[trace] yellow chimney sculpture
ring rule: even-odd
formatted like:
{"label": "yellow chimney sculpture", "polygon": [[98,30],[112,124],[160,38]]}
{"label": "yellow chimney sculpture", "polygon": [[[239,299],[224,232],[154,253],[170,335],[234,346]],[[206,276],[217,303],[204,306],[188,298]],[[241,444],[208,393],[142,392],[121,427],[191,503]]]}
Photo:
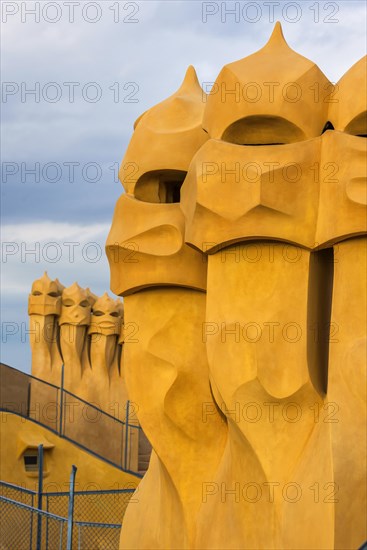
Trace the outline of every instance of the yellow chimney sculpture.
{"label": "yellow chimney sculpture", "polygon": [[[257,53],[223,67],[208,97],[201,89],[191,66],[178,92],[139,117],[119,173],[125,191],[117,203],[106,248],[111,270],[111,290],[125,299],[124,364],[129,398],[138,404],[138,418],[154,449],[149,468],[139,487],[139,503],[128,507],[121,534],[120,548],[173,549],[358,549],[367,538],[365,527],[366,496],[365,461],[366,436],[365,373],[366,345],[366,59],[359,61],[334,87],[318,67],[288,47],[278,22],[268,43]],[[127,338],[126,326],[136,329]]]}
{"label": "yellow chimney sculpture", "polygon": [[[124,309],[122,301],[113,299],[106,293],[101,297],[96,296],[89,288],[83,289],[76,282],[66,289],[57,279],[51,280],[46,272],[43,276],[33,283],[28,302],[28,310],[30,321],[30,340],[32,352],[32,375],[56,386],[60,386],[62,379],[62,366],[64,371],[63,384],[64,389],[91,403],[124,421],[127,396],[123,372],[122,333]],[[39,389],[34,398],[41,399]],[[41,398],[50,399],[49,395]]]}
{"label": "yellow chimney sculpture", "polygon": [[57,319],[61,312],[61,298],[62,288],[57,280],[52,281],[49,277],[46,271],[43,276],[32,284],[31,293],[28,300],[28,310],[30,326],[30,341],[32,353],[32,372],[34,376],[41,378],[46,378],[49,382],[59,384],[61,375],[62,360],[60,356],[58,344],[58,330]]}

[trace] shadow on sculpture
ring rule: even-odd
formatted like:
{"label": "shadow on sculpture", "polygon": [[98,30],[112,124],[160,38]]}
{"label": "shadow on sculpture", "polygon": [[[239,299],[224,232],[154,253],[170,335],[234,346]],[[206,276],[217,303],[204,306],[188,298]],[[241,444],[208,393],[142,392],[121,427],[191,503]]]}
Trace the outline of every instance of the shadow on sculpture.
{"label": "shadow on sculpture", "polygon": [[[288,47],[278,23],[268,43],[256,53],[223,67],[208,97],[201,89],[193,67],[189,67],[180,90],[139,117],[119,173],[125,192],[118,200],[106,248],[111,270],[111,290],[125,299],[125,321],[137,324],[136,339],[125,343],[126,380],[129,397],[139,404],[139,420],[155,450],[147,473],[139,488],[139,505],[128,507],[121,535],[120,548],[332,549],[358,548],[366,538],[364,514],[366,500],[364,451],[366,439],[365,416],[366,242],[365,174],[366,96],[365,58],[352,67],[334,87],[318,67]],[[138,167],[132,178],[131,165]]]}

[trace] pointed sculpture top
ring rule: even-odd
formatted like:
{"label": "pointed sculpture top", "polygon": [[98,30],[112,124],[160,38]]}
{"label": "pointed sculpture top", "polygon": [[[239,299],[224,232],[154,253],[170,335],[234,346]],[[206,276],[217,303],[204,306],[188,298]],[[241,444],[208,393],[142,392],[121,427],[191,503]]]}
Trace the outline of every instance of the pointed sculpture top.
{"label": "pointed sculpture top", "polygon": [[188,95],[197,93],[202,94],[202,89],[199,82],[196,71],[193,65],[190,65],[187,69],[183,80],[181,85],[177,91],[171,97],[175,96],[188,94]]}
{"label": "pointed sculpture top", "polygon": [[[268,143],[287,143],[299,141],[320,135],[327,119],[327,104],[324,99],[328,92],[329,81],[315,63],[290,48],[284,37],[281,24],[277,22],[267,43],[259,50],[245,57],[224,66],[218,76],[207,101],[203,119],[203,126],[211,138],[232,141],[233,137],[229,138],[227,134],[241,134],[234,143],[250,144],[263,143],[262,138]],[[314,89],[317,83],[321,96],[315,101]],[[241,129],[230,126],[245,119]],[[254,128],[250,125],[255,121],[255,117],[259,117]],[[278,125],[282,126],[280,134]]]}
{"label": "pointed sculpture top", "polygon": [[286,41],[284,36],[282,27],[280,22],[278,21],[277,20],[274,27],[271,35],[268,41],[263,48],[268,47],[285,46],[289,47]]}
{"label": "pointed sculpture top", "polygon": [[367,135],[367,120],[366,113],[367,107],[366,103],[367,93],[367,56],[364,56],[353,65],[341,78],[337,83],[331,97],[329,115],[329,119],[336,130],[342,131],[354,135]]}
{"label": "pointed sculpture top", "polygon": [[93,311],[94,313],[98,311],[103,313],[106,314],[116,313],[120,316],[120,312],[119,307],[116,300],[112,299],[108,294],[106,291],[102,296],[97,299],[93,306]]}
{"label": "pointed sculpture top", "polygon": [[65,299],[65,298],[74,300],[76,304],[77,303],[81,303],[80,302],[85,300],[89,302],[87,292],[83,288],[82,289],[76,281],[72,285],[67,288],[64,289],[62,294],[62,298]]}
{"label": "pointed sculpture top", "polygon": [[91,306],[95,303],[98,298],[98,296],[91,291],[89,287],[88,286],[85,290],[86,294],[87,294],[87,298]]}
{"label": "pointed sculpture top", "polygon": [[33,282],[31,292],[37,294],[49,294],[51,293],[56,295],[60,294],[56,281],[51,280],[46,270],[40,279],[38,279]]}
{"label": "pointed sculpture top", "polygon": [[[308,59],[291,48],[288,44],[284,36],[281,24],[277,21],[269,38],[263,47],[253,53],[229,64],[222,69],[228,68],[238,74],[242,74],[246,73],[247,80],[258,82],[257,79],[266,75],[273,78],[278,77],[281,84],[286,78],[292,82],[311,68],[316,66],[314,62]],[[263,58],[260,62],[259,57]]]}
{"label": "pointed sculpture top", "polygon": [[167,132],[184,130],[196,127],[201,123],[204,104],[203,99],[203,91],[199,83],[195,69],[191,64],[186,71],[185,76],[179,88],[172,95],[143,113],[135,122],[134,129],[148,127],[150,130]]}
{"label": "pointed sculpture top", "polygon": [[60,296],[62,292],[65,288],[65,286],[60,282],[58,278],[56,278],[55,280],[55,284],[56,283],[59,290]]}

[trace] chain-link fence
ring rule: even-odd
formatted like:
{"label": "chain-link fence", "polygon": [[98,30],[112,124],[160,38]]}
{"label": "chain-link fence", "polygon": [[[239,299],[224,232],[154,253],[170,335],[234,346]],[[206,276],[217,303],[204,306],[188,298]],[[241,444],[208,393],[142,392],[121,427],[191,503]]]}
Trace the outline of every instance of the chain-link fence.
{"label": "chain-link fence", "polygon": [[73,540],[74,545],[72,547],[81,550],[118,550],[119,544],[121,525],[106,524],[100,523],[102,524],[83,522],[76,522],[74,527]]}
{"label": "chain-link fence", "polygon": [[35,549],[44,550],[61,550],[66,549],[67,533],[67,519],[39,510],[31,506],[0,496],[0,511],[1,515],[0,526],[0,546],[1,550],[31,550]]}
{"label": "chain-link fence", "polygon": [[36,509],[36,504],[39,500],[39,493],[5,482],[0,482],[0,550],[66,550],[67,542],[68,520],[73,524],[71,543],[74,550],[118,550],[121,525],[122,520],[129,502],[137,502],[137,498],[133,494],[135,489],[130,489],[95,491],[77,491],[73,493],[73,513],[70,517],[69,507],[71,494],[66,492],[41,493],[42,510]]}
{"label": "chain-link fence", "polygon": [[[74,522],[88,522],[101,523],[120,524],[130,501],[133,503],[137,498],[131,496],[135,489],[122,489],[120,490],[111,490],[77,491],[74,494]],[[48,512],[65,517],[67,517],[68,509],[69,493],[64,492],[58,493],[44,493],[44,509]]]}

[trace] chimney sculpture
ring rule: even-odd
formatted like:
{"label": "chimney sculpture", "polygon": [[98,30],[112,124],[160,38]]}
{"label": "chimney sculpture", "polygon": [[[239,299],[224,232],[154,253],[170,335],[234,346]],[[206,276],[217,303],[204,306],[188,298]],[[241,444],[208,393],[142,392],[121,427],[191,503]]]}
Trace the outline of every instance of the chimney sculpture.
{"label": "chimney sculpture", "polygon": [[31,293],[28,300],[28,310],[30,326],[30,342],[32,353],[32,372],[33,376],[45,379],[54,384],[59,384],[61,377],[61,368],[62,362],[59,355],[58,344],[58,330],[57,319],[60,314],[61,308],[61,294],[62,290],[57,281],[51,281],[46,271],[43,276],[32,284]]}
{"label": "chimney sculpture", "polygon": [[223,67],[208,97],[201,90],[192,67],[177,93],[145,113],[138,120],[120,170],[120,178],[126,192],[118,200],[106,249],[110,264],[112,290],[125,298],[125,326],[135,323],[136,333],[130,343],[124,334],[126,381],[130,398],[139,405],[138,418],[153,447],[151,463],[139,490],[139,503],[128,506],[121,534],[120,548],[271,549],[334,549],[357,548],[365,542],[366,466],[364,461],[366,442],[365,370],[366,348],[366,58],[358,62],[334,87],[317,66],[288,47],[278,22],[268,43],[256,53]]}
{"label": "chimney sculpture", "polygon": [[[111,267],[112,291],[124,297],[125,322],[124,339],[124,366],[129,399],[136,404],[139,421],[154,450],[149,469],[143,481],[144,487],[137,507],[130,507],[121,541],[122,548],[187,548],[195,544],[196,517],[201,506],[202,494],[201,480],[206,476],[213,478],[225,445],[226,427],[215,405],[211,394],[205,345],[202,339],[202,328],[205,318],[206,262],[204,255],[184,243],[184,217],[179,205],[180,188],[194,154],[208,139],[201,125],[204,107],[201,88],[194,69],[190,67],[179,90],[163,102],[149,110],[139,119],[120,171],[120,177],[126,190],[117,203],[113,224],[107,243],[107,253]],[[170,516],[175,524],[175,529],[161,528]],[[140,512],[140,507],[149,509],[148,518]],[[204,406],[210,409],[210,414],[203,420]],[[136,167],[136,175],[131,179],[131,167]],[[156,525],[154,529],[147,529],[147,524]]]}

